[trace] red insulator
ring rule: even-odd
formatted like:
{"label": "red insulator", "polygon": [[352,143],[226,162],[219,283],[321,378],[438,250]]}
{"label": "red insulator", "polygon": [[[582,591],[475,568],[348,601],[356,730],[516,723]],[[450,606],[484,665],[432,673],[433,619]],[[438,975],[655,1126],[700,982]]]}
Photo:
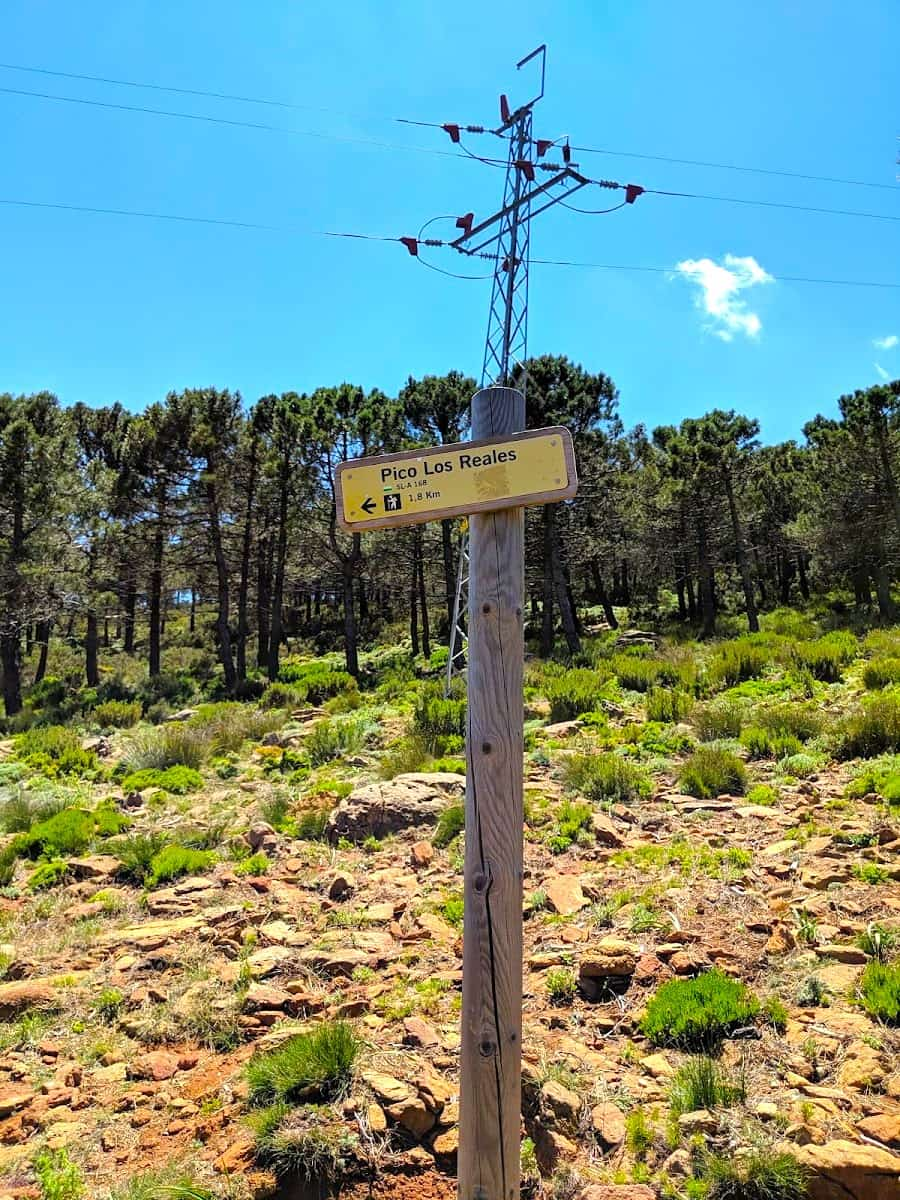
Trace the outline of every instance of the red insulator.
{"label": "red insulator", "polygon": [[410,255],[416,257],[418,256],[418,242],[416,238],[410,237],[400,237],[400,242],[405,245]]}
{"label": "red insulator", "polygon": [[526,178],[529,182],[533,182],[535,179],[535,173],[534,166],[529,160],[517,160],[513,163],[515,167],[523,172]]}
{"label": "red insulator", "polygon": [[547,151],[553,144],[549,139],[538,139],[536,144],[537,146],[537,154],[539,158],[544,156]]}
{"label": "red insulator", "polygon": [[510,111],[507,98],[505,94],[500,94],[500,110],[502,122],[505,124],[510,120]]}
{"label": "red insulator", "polygon": [[472,211],[457,218],[455,223],[457,228],[463,230],[466,237],[471,232],[474,216]]}
{"label": "red insulator", "polygon": [[460,125],[448,123],[441,126],[448,134],[454,144],[458,144],[460,141]]}

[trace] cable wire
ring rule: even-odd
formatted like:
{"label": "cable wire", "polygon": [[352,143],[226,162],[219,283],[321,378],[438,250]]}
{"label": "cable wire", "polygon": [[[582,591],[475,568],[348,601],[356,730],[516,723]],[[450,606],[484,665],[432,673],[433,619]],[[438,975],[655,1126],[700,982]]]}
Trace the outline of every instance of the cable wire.
{"label": "cable wire", "polygon": [[600,209],[587,209],[576,206],[563,201],[559,201],[561,206],[573,212],[590,215],[601,215],[611,213],[619,210],[627,204],[627,200],[624,200],[616,205],[608,208]]}
{"label": "cable wire", "polygon": [[[444,129],[444,123],[300,104],[282,100],[195,88],[188,88],[107,76],[58,70],[30,65],[0,62],[0,69],[123,87],[272,107],[295,111],[317,111],[364,119],[375,119],[424,128]],[[759,174],[808,181],[898,191],[896,184],[798,172],[710,160],[687,158],[572,144],[574,152],[666,163],[676,165]],[[500,131],[475,125],[461,125],[467,132],[482,133],[508,140],[507,135]]]}
{"label": "cable wire", "polygon": [[790,203],[692,193],[688,193],[647,188],[644,193],[674,197],[696,199],[753,206],[775,208],[831,215],[847,216],[856,218],[892,221],[900,221],[900,215],[872,213],[855,210],[841,210],[801,205]]}

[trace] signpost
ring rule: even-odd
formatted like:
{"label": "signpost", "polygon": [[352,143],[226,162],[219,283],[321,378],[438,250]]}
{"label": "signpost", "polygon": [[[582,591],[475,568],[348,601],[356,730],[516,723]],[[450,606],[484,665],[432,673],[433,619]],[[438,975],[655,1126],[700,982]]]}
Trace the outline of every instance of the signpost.
{"label": "signpost", "polygon": [[461,1037],[459,1200],[518,1200],[521,1104],[523,836],[523,694],[524,506],[567,500],[577,493],[577,474],[570,433],[560,427],[524,432],[525,402],[521,391],[503,386],[482,388],[472,399],[472,442],[360,459],[339,465],[336,480],[337,513],[342,527],[352,532],[403,526],[465,514],[469,516],[469,597],[463,967]]}
{"label": "signpost", "polygon": [[338,465],[336,481],[338,516],[342,527],[351,532],[408,525],[451,517],[559,501],[573,497],[578,487],[572,439],[566,428],[554,427],[514,434],[487,426],[496,436],[468,442],[360,459]]}

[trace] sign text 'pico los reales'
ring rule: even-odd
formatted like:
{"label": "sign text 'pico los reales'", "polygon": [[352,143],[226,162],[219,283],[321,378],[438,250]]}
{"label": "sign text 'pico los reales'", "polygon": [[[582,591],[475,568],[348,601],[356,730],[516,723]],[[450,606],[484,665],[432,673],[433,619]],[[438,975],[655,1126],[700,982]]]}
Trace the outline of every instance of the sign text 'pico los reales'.
{"label": "sign text 'pico los reales'", "polygon": [[577,492],[577,476],[571,436],[565,428],[553,427],[493,439],[442,446],[354,460],[338,465],[336,480],[338,518],[345,529],[353,532],[419,523],[472,513],[556,502],[572,498]]}

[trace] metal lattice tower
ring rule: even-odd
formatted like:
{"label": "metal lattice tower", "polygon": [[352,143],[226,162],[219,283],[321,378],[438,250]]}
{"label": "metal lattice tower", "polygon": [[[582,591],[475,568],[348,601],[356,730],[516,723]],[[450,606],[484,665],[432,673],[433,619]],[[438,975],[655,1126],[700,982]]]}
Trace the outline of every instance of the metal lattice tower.
{"label": "metal lattice tower", "polygon": [[[519,69],[540,55],[541,65],[541,92],[510,114],[505,97],[501,97],[502,126],[494,132],[509,139],[502,209],[474,226],[472,213],[456,222],[463,232],[451,245],[464,254],[480,254],[489,246],[496,246],[490,307],[480,387],[510,384],[517,367],[521,370],[521,391],[526,389],[528,287],[531,220],[534,216],[567,197],[588,182],[570,166],[568,143],[563,148],[564,163],[552,171],[546,183],[536,184],[535,169],[549,169],[533,161],[535,147],[540,158],[554,142],[535,142],[532,136],[532,109],[544,93],[546,48],[544,44],[516,64]],[[445,690],[449,691],[453,677],[465,669],[467,640],[464,621],[468,603],[468,533],[465,524],[460,539],[459,564]]]}

